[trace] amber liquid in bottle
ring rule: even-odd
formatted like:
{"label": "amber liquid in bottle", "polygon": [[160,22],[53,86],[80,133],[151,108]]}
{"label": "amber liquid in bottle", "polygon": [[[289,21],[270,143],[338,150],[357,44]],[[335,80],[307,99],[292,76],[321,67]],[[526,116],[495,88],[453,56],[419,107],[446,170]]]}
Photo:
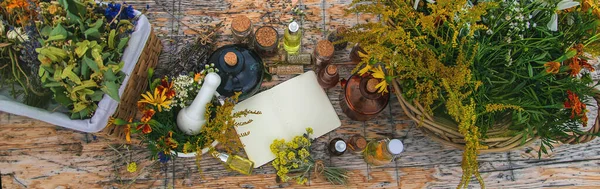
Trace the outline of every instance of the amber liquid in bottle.
{"label": "amber liquid in bottle", "polygon": [[245,158],[235,155],[231,155],[223,153],[213,152],[213,156],[217,158],[223,162],[231,169],[243,174],[247,175],[251,175],[253,170],[254,164],[255,163]]}
{"label": "amber liquid in bottle", "polygon": [[324,69],[319,70],[318,81],[318,82],[322,88],[327,89],[334,87],[339,81],[339,76],[338,72],[337,67],[336,65],[332,65],[330,64]]}
{"label": "amber liquid in bottle", "polygon": [[358,121],[366,121],[375,118],[387,105],[389,101],[389,93],[382,94],[377,92],[377,88],[374,87],[381,81],[374,78],[370,75],[361,76],[353,75],[346,81],[342,81],[342,85],[343,91],[340,98],[341,102],[340,103],[342,110],[350,119]]}

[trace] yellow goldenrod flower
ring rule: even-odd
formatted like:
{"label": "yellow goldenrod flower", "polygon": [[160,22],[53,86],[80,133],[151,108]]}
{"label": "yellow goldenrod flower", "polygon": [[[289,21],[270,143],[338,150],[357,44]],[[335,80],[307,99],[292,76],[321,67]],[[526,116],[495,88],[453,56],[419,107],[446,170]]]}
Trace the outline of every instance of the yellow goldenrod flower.
{"label": "yellow goldenrod flower", "polygon": [[309,134],[313,134],[313,129],[311,127],[307,127],[309,128],[306,128],[307,133]]}
{"label": "yellow goldenrod flower", "polygon": [[171,100],[167,100],[167,98],[165,95],[166,90],[163,90],[161,94],[158,89],[159,88],[155,88],[154,93],[155,94],[150,93],[149,91],[144,94],[142,94],[143,99],[138,102],[146,103],[157,107],[159,112],[163,111],[162,110],[162,108],[168,108],[172,101]]}
{"label": "yellow goldenrod flower", "polygon": [[128,164],[127,169],[128,172],[132,173],[136,171],[137,171],[137,164],[134,162],[132,162]]}

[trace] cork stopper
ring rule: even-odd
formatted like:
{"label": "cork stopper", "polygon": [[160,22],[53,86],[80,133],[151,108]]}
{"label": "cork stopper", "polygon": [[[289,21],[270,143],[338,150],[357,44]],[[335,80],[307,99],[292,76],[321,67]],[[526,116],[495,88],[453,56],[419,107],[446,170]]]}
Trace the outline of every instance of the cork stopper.
{"label": "cork stopper", "polygon": [[256,37],[255,37],[258,44],[264,47],[269,47],[275,44],[277,40],[277,31],[274,29],[270,27],[261,27],[255,32]]}
{"label": "cork stopper", "polygon": [[233,66],[237,65],[238,61],[237,56],[234,52],[230,52],[226,53],[224,57],[225,63],[229,66]]}
{"label": "cork stopper", "polygon": [[241,15],[234,17],[231,25],[232,29],[238,32],[244,32],[250,29],[251,23],[250,19],[248,17]]}
{"label": "cork stopper", "polygon": [[361,137],[357,139],[356,139],[355,143],[357,148],[362,149],[366,148],[367,143],[365,138]]}
{"label": "cork stopper", "polygon": [[333,65],[328,65],[326,69],[327,74],[331,75],[335,75],[337,72],[337,66]]}
{"label": "cork stopper", "polygon": [[377,90],[376,86],[379,82],[378,79],[372,78],[368,80],[367,83],[366,87],[367,91],[371,93],[375,93]]}
{"label": "cork stopper", "polygon": [[328,57],[333,55],[334,49],[334,47],[332,43],[328,40],[321,40],[317,42],[317,45],[316,50],[319,56],[324,56]]}

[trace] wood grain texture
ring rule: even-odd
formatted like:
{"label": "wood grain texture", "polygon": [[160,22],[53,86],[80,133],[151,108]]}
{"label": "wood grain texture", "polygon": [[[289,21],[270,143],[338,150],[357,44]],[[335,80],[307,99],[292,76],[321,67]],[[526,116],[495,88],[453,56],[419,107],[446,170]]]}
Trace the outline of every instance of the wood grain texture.
{"label": "wood grain texture", "polygon": [[[164,164],[149,159],[149,152],[135,140],[128,150],[123,147],[123,141],[65,129],[32,119],[0,112],[0,169],[2,188],[193,188],[364,188],[455,188],[461,177],[462,151],[441,145],[427,138],[415,123],[405,115],[394,96],[390,100],[390,104],[376,119],[364,122],[352,121],[341,112],[339,102],[342,89],[339,85],[326,91],[342,123],[341,127],[315,140],[313,148],[314,156],[328,164],[350,170],[350,185],[343,187],[330,185],[321,178],[312,178],[308,185],[302,186],[292,183],[275,183],[275,169],[269,164],[254,170],[254,175],[248,176],[228,171],[215,159],[205,154],[200,163],[201,167],[197,167],[194,159],[177,158]],[[165,47],[161,56],[161,63],[177,56],[177,50],[187,43],[195,39],[195,30],[202,26],[223,23],[225,27],[219,30],[217,47],[233,43],[229,25],[233,16],[243,14],[251,18],[255,28],[262,25],[270,25],[276,27],[282,37],[286,22],[291,18],[289,12],[292,7],[292,1],[230,0],[133,0],[127,2],[136,7],[151,6],[147,14],[155,31],[162,40]],[[488,188],[542,188],[549,187],[572,188],[600,188],[600,141],[596,140],[585,144],[569,145],[557,145],[553,152],[538,159],[536,145],[504,153],[483,154],[479,156],[480,170]],[[351,0],[300,0],[296,2],[305,6],[306,17],[302,25],[305,31],[301,50],[310,54],[315,43],[338,26],[351,26],[356,24],[377,21],[376,15],[345,14],[344,10]],[[360,156],[349,153],[334,158],[325,153],[328,141],[337,137],[346,139],[355,134],[361,134],[370,139],[391,137],[403,139],[405,150],[396,162],[380,167],[367,166]],[[335,53],[334,63],[339,65],[341,78],[348,78],[353,67],[347,58],[351,45],[346,49]],[[276,85],[294,76],[276,76],[272,81],[263,83],[263,90]],[[127,164],[130,160],[138,163],[138,172],[127,173]],[[479,188],[478,181],[472,180],[469,188]],[[273,63],[277,58],[266,58],[266,64]]]}

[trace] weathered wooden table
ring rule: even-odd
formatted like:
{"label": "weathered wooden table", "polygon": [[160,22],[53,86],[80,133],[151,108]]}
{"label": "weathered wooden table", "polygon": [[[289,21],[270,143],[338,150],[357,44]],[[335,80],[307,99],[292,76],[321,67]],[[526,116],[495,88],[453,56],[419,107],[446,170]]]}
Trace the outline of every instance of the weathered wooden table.
{"label": "weathered wooden table", "polygon": [[[324,188],[335,187],[320,179],[313,179],[305,186],[275,183],[275,169],[269,164],[255,170],[254,175],[248,176],[226,171],[217,160],[206,155],[201,162],[201,175],[193,159],[176,158],[164,164],[148,160],[148,151],[142,146],[135,144],[126,149],[122,145],[124,141],[69,130],[31,119],[0,112],[0,167],[2,188],[178,188],[187,187],[210,188],[266,188],[289,187],[298,188],[311,187]],[[349,188],[455,188],[461,177],[461,151],[435,143],[423,135],[416,124],[404,115],[395,96],[390,101],[390,106],[376,119],[365,122],[350,121],[340,110],[339,94],[342,89],[338,86],[326,91],[342,122],[342,127],[317,139],[314,145],[315,156],[329,164],[351,170]],[[510,152],[479,155],[480,170],[488,188],[592,187],[600,187],[600,148],[596,147],[600,141],[577,145],[558,145],[550,155],[544,155],[541,159],[537,158],[537,145]],[[174,49],[195,38],[193,28],[208,24],[224,23],[226,27],[221,29],[218,46],[229,44],[232,38],[229,25],[233,16],[243,14],[251,18],[255,25],[273,25],[282,35],[285,24],[291,17],[290,10],[292,6],[290,1],[211,0],[158,0],[152,1],[134,0],[127,2],[137,7],[150,6],[148,16],[155,30],[164,42],[165,50],[161,56],[163,62],[178,55]],[[305,0],[297,3],[303,5],[306,16],[303,25],[305,35],[302,52],[311,52],[314,44],[337,26],[377,21],[377,16],[369,15],[343,14],[351,0]],[[397,162],[381,167],[370,167],[357,155],[346,154],[340,157],[331,157],[325,154],[325,144],[334,137],[348,138],[355,133],[363,134],[369,139],[388,137],[401,138],[405,144],[405,150]],[[353,66],[349,64],[349,48],[336,54],[334,62],[340,66],[342,78],[348,77]],[[271,87],[291,77],[275,77],[273,81],[264,83],[263,88]],[[128,161],[136,161],[139,169],[133,173],[126,172]],[[470,187],[480,187],[474,179]]]}

